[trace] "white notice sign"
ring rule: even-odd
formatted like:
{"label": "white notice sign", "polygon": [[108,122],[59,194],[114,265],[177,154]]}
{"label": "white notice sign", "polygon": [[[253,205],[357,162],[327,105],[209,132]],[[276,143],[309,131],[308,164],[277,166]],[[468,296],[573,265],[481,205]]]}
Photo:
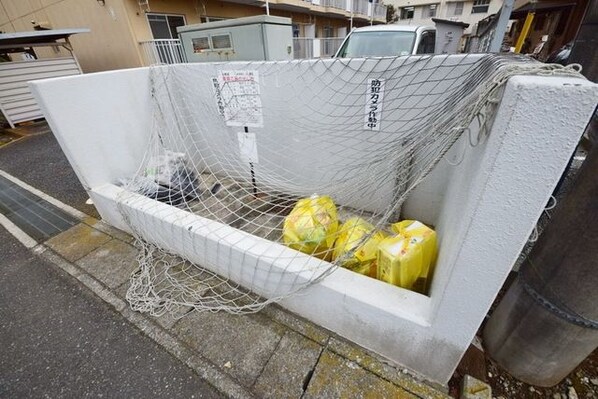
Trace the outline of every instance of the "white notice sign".
{"label": "white notice sign", "polygon": [[243,161],[249,163],[258,163],[259,159],[258,158],[256,135],[253,133],[241,132],[237,133],[238,137],[240,156]]}
{"label": "white notice sign", "polygon": [[212,81],[215,91],[215,98],[218,106],[219,112],[223,117],[227,126],[263,127],[263,122],[262,105],[260,96],[259,75],[257,71],[250,71],[241,70],[237,71],[219,71],[217,78],[213,78]]}
{"label": "white notice sign", "polygon": [[365,124],[364,126],[365,130],[376,131],[380,130],[382,107],[384,92],[384,79],[368,79],[366,91],[365,118]]}

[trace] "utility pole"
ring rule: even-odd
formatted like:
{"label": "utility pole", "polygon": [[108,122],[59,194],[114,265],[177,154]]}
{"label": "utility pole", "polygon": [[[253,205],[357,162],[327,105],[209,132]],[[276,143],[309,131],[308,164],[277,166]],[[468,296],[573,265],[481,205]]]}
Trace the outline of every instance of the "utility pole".
{"label": "utility pole", "polygon": [[488,51],[493,53],[497,53],[501,51],[502,42],[503,42],[506,31],[506,28],[510,19],[510,16],[512,12],[514,0],[505,0],[501,9],[490,47]]}
{"label": "utility pole", "polygon": [[[550,222],[542,233],[520,270],[517,277],[491,316],[484,329],[484,345],[488,354],[503,368],[516,378],[530,384],[541,386],[553,386],[563,379],[598,346],[598,256],[598,180],[595,175],[598,168],[598,146],[594,145],[581,168],[571,190],[556,208]],[[598,129],[598,123],[590,123],[589,130]]]}

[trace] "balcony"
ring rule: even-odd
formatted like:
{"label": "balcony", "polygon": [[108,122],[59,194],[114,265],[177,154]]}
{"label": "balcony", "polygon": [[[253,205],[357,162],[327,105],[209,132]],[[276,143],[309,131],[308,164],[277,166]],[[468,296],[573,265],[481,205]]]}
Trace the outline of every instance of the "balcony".
{"label": "balcony", "polygon": [[140,42],[142,57],[143,57],[144,65],[165,64],[174,64],[186,62],[181,43],[179,39],[161,39],[159,40],[152,40]]}
{"label": "balcony", "polygon": [[381,20],[386,21],[387,11],[387,6],[386,6],[382,4],[374,3],[370,3],[371,9],[371,16],[372,16],[374,20]]}

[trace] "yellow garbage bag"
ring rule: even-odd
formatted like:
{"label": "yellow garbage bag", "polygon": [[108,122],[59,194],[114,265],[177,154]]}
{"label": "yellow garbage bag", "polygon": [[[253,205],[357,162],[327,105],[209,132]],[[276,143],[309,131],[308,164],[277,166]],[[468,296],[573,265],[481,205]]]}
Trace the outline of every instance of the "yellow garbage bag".
{"label": "yellow garbage bag", "polygon": [[421,222],[414,220],[404,220],[394,224],[391,227],[394,232],[406,237],[410,238],[421,246],[423,258],[422,268],[417,285],[414,289],[420,292],[426,292],[429,288],[429,283],[432,276],[438,253],[437,240],[437,236],[435,231]]}
{"label": "yellow garbage bag", "polygon": [[378,247],[378,271],[377,275],[378,279],[397,286],[412,290],[422,270],[423,256],[421,246],[414,243],[408,238],[401,235],[397,235],[387,238],[380,243]]}
{"label": "yellow garbage bag", "polygon": [[332,251],[338,228],[338,220],[336,207],[332,199],[328,196],[323,196],[313,195],[313,196],[299,200],[291,212],[285,219],[283,225],[283,242],[288,246],[301,252],[316,256],[322,259],[328,260],[332,260]]}
{"label": "yellow garbage bag", "polygon": [[[372,234],[375,227],[363,219],[358,217],[353,217],[345,221],[339,229],[338,237],[335,243],[333,255],[335,260],[341,258],[347,254],[353,252],[350,256],[345,257],[342,261],[341,266],[359,273],[373,278],[377,278],[377,254],[378,244],[384,239],[386,235],[379,231]],[[363,242],[364,237],[371,234],[370,238]]]}
{"label": "yellow garbage bag", "polygon": [[386,239],[379,244],[378,259],[378,278],[394,285],[424,293],[428,290],[428,284],[432,269],[437,257],[437,240],[435,231],[419,221],[407,220],[392,224],[392,229],[397,235]]}

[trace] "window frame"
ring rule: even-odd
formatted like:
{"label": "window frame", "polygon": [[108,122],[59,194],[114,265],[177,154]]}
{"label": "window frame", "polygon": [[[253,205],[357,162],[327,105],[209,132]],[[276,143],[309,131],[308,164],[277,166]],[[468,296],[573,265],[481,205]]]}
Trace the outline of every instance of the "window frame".
{"label": "window frame", "polygon": [[473,4],[472,5],[472,9],[471,13],[473,14],[482,13],[488,13],[489,7],[491,0],[474,0]]}
{"label": "window frame", "polygon": [[436,17],[437,12],[439,4],[438,3],[434,3],[432,4],[428,4],[422,7],[422,19],[432,18]]}
{"label": "window frame", "polygon": [[[415,6],[404,6],[406,7],[401,7],[401,12],[400,19],[402,20],[409,19],[413,19],[415,14]],[[404,19],[403,16],[403,11],[405,11],[407,16]],[[409,12],[411,12],[411,17],[408,16]]]}
{"label": "window frame", "polygon": [[[463,15],[464,7],[464,1],[456,1],[452,3],[455,5],[451,16],[459,16]],[[457,7],[457,5],[460,5],[460,8]],[[460,11],[457,13],[458,9]]]}
{"label": "window frame", "polygon": [[[148,26],[149,29],[153,40],[169,40],[178,39],[178,37],[172,37],[172,30],[169,22],[168,19],[169,16],[174,17],[182,17],[183,19],[184,25],[187,25],[186,16],[185,14],[162,13],[156,12],[149,12],[145,13]],[[151,16],[162,16],[166,17],[166,21],[168,28],[168,33],[169,31],[171,37],[168,39],[159,39],[155,38],[152,29],[151,24],[149,18]]]}

